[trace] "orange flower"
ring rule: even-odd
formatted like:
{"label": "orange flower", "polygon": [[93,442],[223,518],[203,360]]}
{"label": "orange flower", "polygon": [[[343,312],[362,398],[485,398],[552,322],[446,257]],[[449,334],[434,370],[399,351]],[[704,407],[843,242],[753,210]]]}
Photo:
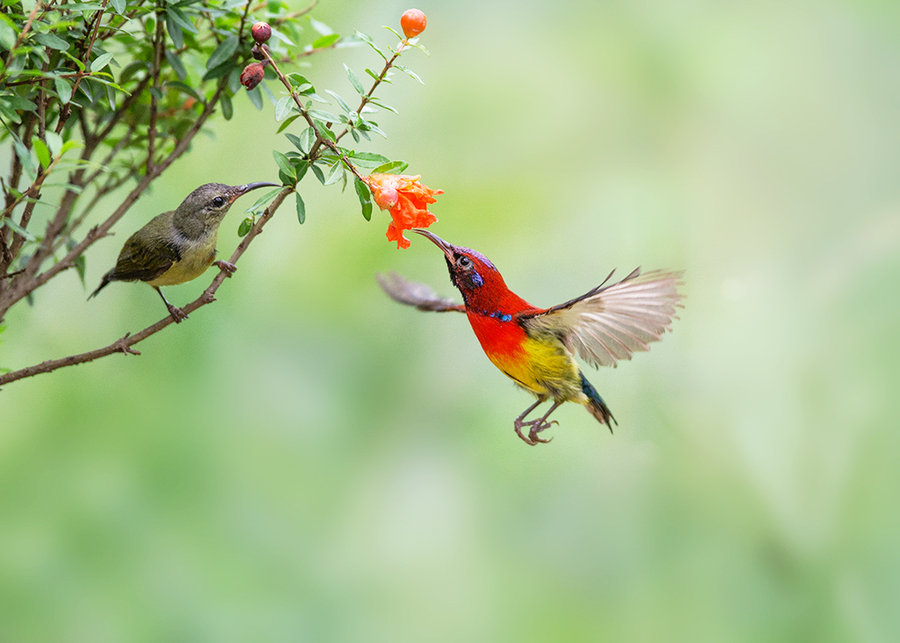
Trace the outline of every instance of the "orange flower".
{"label": "orange flower", "polygon": [[371,191],[375,203],[382,209],[390,211],[392,221],[389,225],[386,235],[389,241],[396,241],[399,248],[408,248],[411,242],[403,235],[403,231],[414,228],[426,228],[438,219],[426,209],[428,204],[436,202],[435,195],[443,194],[443,190],[433,190],[419,182],[420,176],[385,174],[372,174],[365,180]]}

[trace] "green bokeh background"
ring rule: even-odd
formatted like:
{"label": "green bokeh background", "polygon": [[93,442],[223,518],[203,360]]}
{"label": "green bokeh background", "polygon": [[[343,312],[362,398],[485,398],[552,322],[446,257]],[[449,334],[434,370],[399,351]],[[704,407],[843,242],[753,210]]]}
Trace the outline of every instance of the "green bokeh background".
{"label": "green bokeh background", "polygon": [[[422,40],[433,55],[412,52],[405,60],[426,80],[424,88],[402,74],[380,95],[401,110],[379,121],[391,138],[369,148],[410,161],[410,170],[446,192],[434,207],[437,234],[491,256],[515,290],[538,306],[556,303],[590,289],[612,268],[685,268],[687,302],[671,336],[635,361],[589,375],[621,423],[613,437],[575,404],[559,410],[552,444],[531,449],[513,436],[511,419],[529,403],[483,356],[462,316],[422,314],[389,302],[374,284],[374,272],[394,270],[452,293],[440,253],[423,239],[401,253],[385,241],[386,214],[363,221],[354,195],[303,181],[309,219],[301,227],[286,204],[217,295],[220,300],[140,345],[141,357],[117,356],[10,385],[0,392],[0,640],[11,641],[886,641],[900,637],[898,528],[898,323],[900,319],[900,4],[885,1],[512,3],[459,1],[418,3],[430,19]],[[160,318],[164,308],[144,285],[115,284],[89,303],[75,273],[67,273],[8,316],[0,363],[10,368],[93,348]],[[287,143],[274,135],[271,104],[260,114],[239,96],[234,118],[197,143],[87,258],[89,287],[110,266],[125,236],[202,182],[272,180],[277,172],[269,150]],[[343,34],[359,27],[384,43],[406,4],[323,1],[315,14]],[[307,72],[318,85],[352,93],[341,68],[378,65],[370,50],[328,52]],[[236,207],[223,226],[219,249],[230,255],[241,215]],[[205,278],[167,291],[174,302],[190,302],[209,281]]]}

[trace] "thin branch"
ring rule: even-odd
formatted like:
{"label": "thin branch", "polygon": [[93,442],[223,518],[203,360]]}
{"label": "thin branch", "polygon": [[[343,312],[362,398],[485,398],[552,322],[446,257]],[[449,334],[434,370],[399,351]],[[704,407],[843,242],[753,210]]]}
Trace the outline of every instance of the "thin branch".
{"label": "thin branch", "polygon": [[[323,144],[334,152],[348,169],[361,181],[363,178],[356,166],[351,163],[336,144],[329,139],[321,135],[315,125],[314,121],[305,108],[298,94],[292,87],[290,82],[277,66],[277,64],[266,47],[261,47],[260,49],[282,83],[286,87],[295,103],[300,113],[317,135],[317,140],[321,140]],[[310,159],[314,158],[312,150],[309,155]]]}
{"label": "thin branch", "polygon": [[147,145],[148,149],[147,160],[147,174],[151,173],[153,169],[155,153],[155,145],[157,133],[158,95],[159,81],[162,59],[164,40],[164,22],[162,18],[162,13],[157,11],[156,28],[154,36],[154,56],[152,74],[151,101],[150,108],[148,138]]}
{"label": "thin branch", "polygon": [[[175,322],[169,314],[164,318],[134,334],[129,333],[104,347],[82,353],[53,360],[48,360],[35,365],[0,375],[0,386],[25,378],[54,371],[61,368],[86,363],[115,353],[140,354],[133,346],[162,330]],[[234,251],[228,261],[233,265],[237,262],[286,198],[293,192],[293,188],[285,187],[274,199]],[[215,300],[215,294],[228,275],[224,270],[220,270],[209,285],[197,299],[183,307],[184,311],[189,314]]]}

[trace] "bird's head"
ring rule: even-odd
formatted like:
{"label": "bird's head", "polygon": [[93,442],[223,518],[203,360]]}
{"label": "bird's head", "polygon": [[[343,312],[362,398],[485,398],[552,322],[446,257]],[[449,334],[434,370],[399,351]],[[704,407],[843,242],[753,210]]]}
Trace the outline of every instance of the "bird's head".
{"label": "bird's head", "polygon": [[427,230],[421,229],[412,229],[411,231],[426,237],[442,250],[445,256],[452,283],[458,288],[468,306],[487,308],[497,304],[497,302],[511,295],[501,275],[492,262],[479,252],[468,248],[453,245]]}
{"label": "bird's head", "polygon": [[175,216],[176,220],[196,222],[205,226],[218,225],[236,199],[249,191],[266,186],[278,187],[276,183],[260,182],[256,182],[248,184],[233,186],[217,183],[207,183],[197,188],[187,196],[177,209]]}

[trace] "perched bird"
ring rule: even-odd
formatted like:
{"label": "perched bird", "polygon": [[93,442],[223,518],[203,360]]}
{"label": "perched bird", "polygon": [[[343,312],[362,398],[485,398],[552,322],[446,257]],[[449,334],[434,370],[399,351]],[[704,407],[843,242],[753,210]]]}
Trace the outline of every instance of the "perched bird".
{"label": "perched bird", "polygon": [[278,187],[275,183],[257,182],[238,186],[210,183],[202,185],[189,194],[176,210],[159,214],[127,240],[119,254],[115,267],[104,275],[99,286],[88,298],[95,297],[110,281],[143,281],[153,287],[159,294],[176,324],[188,316],[183,310],[171,304],[162,293],[159,287],[187,282],[199,276],[213,263],[229,276],[237,269],[234,265],[223,260],[215,261],[217,236],[220,223],[236,199],[249,191],[266,186]]}
{"label": "perched bird", "polygon": [[[586,378],[573,357],[574,352],[594,366],[615,366],[617,361],[631,358],[632,352],[649,350],[649,344],[658,340],[670,326],[681,298],[677,289],[681,273],[655,271],[642,274],[636,269],[620,281],[608,284],[613,272],[599,285],[581,296],[550,308],[535,307],[510,291],[496,267],[479,252],[450,244],[427,230],[412,229],[433,242],[444,252],[452,282],[462,294],[463,304],[439,297],[432,289],[394,274],[377,276],[381,287],[396,301],[427,311],[441,312],[452,311],[465,312],[478,340],[491,362],[519,386],[535,395],[538,399],[514,420],[516,435],[530,445],[550,441],[539,434],[556,422],[547,419],[564,401],[582,403],[596,419],[611,428],[615,419],[605,402]],[[548,399],[553,399],[550,408],[538,419],[525,420],[534,409]]]}

